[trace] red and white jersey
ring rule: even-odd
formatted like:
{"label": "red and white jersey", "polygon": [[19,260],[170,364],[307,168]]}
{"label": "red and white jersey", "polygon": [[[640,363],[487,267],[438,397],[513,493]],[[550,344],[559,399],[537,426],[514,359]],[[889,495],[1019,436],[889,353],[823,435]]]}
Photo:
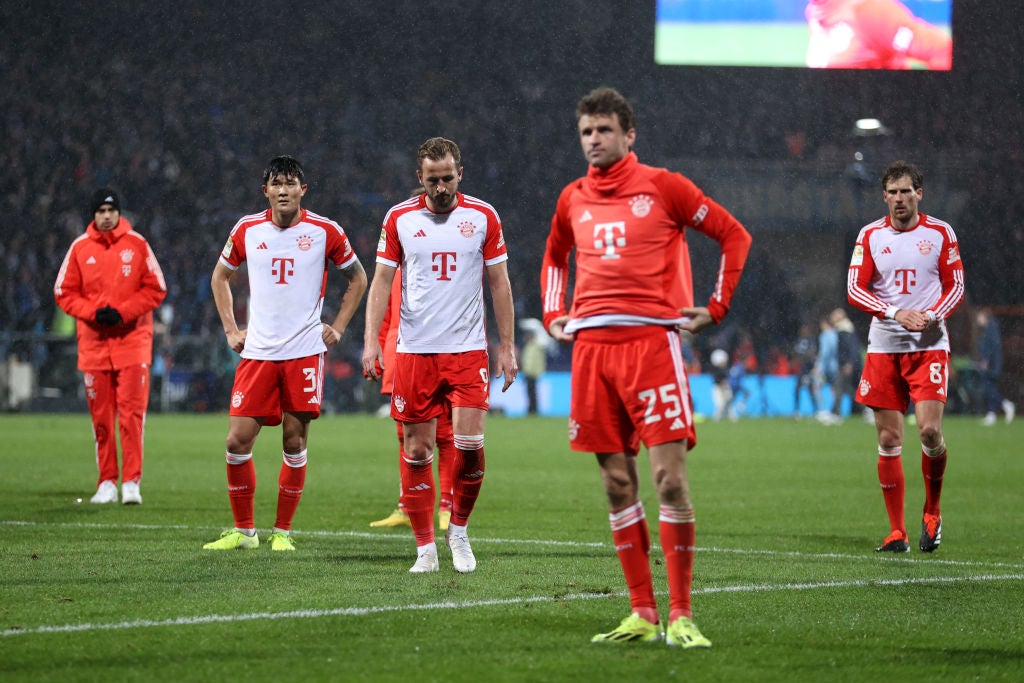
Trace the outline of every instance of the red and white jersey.
{"label": "red and white jersey", "polygon": [[484,291],[485,268],[508,260],[500,219],[494,208],[481,200],[457,192],[456,207],[447,213],[435,213],[427,207],[425,194],[414,197],[392,207],[385,216],[377,251],[377,262],[401,269],[402,294],[397,353],[455,353],[474,350],[486,350]]}
{"label": "red and white jersey", "polygon": [[246,338],[241,357],[259,360],[284,360],[314,355],[327,350],[323,341],[321,316],[329,263],[342,270],[357,261],[357,257],[343,229],[335,222],[304,209],[299,222],[294,226],[283,228],[273,223],[270,208],[263,212],[242,217],[232,230],[219,259],[225,267],[234,270],[247,262],[250,293],[250,307]]}
{"label": "red and white jersey", "polygon": [[[914,228],[901,232],[892,227],[891,217],[887,216],[863,227],[858,235],[848,272],[847,291],[849,303],[874,317],[869,327],[868,353],[902,353],[927,350],[950,350],[945,321],[961,302],[964,294],[964,272],[956,236],[950,224],[920,213],[918,223]],[[891,306],[897,309],[929,310],[933,312],[938,324],[919,332],[907,331],[895,320],[884,317]]]}
{"label": "red and white jersey", "polygon": [[678,309],[694,306],[691,269],[685,233],[687,226],[704,233],[719,243],[722,250],[714,293],[707,305],[716,322],[724,317],[741,274],[751,242],[750,234],[728,211],[705,195],[695,184],[682,175],[639,163],[633,151],[606,170],[590,167],[588,175],[569,184],[560,194],[547,241],[540,281],[545,329],[556,318],[565,315],[570,252],[576,250],[575,286],[567,333],[588,327],[647,324],[674,325],[683,321]]}

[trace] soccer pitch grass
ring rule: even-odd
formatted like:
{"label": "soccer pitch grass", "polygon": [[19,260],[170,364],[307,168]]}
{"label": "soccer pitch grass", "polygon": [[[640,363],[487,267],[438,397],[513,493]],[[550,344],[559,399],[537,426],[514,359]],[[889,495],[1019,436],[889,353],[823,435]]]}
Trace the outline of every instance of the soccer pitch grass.
{"label": "soccer pitch grass", "polygon": [[[874,428],[854,418],[836,427],[774,418],[698,426],[700,444],[688,459],[699,534],[694,593],[695,620],[714,644],[711,650],[685,651],[660,645],[590,644],[591,635],[614,627],[629,611],[594,457],[568,451],[564,419],[490,417],[487,436],[487,476],[469,531],[479,564],[475,574],[458,575],[440,538],[441,572],[410,576],[415,549],[409,529],[370,529],[367,524],[392,510],[397,496],[396,440],[392,421],[368,416],[326,416],[312,424],[308,478],[293,532],[298,552],[201,550],[231,523],[224,470],[225,415],[150,415],[142,506],[90,505],[95,476],[88,417],[83,415],[0,415],[4,444],[0,457],[0,679],[7,681],[593,681],[685,680],[709,681],[1024,680],[1024,558],[1022,422],[983,428],[977,418],[946,418],[946,439],[951,450],[943,502],[943,544],[933,555],[916,551],[923,488],[913,426],[904,458],[912,552],[898,557],[872,552],[889,530],[875,471]],[[257,522],[264,537],[273,521],[280,453],[280,428],[266,428],[257,445]],[[644,453],[641,464],[647,516],[657,543],[657,511]],[[664,618],[667,605],[663,563],[655,547],[653,568]]]}

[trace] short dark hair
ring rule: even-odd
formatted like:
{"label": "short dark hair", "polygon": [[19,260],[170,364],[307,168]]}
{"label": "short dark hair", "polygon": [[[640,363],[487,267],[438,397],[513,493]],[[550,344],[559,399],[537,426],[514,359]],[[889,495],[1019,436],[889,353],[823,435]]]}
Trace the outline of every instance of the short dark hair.
{"label": "short dark hair", "polygon": [[608,87],[600,87],[591,91],[579,100],[576,110],[576,117],[577,123],[583,115],[616,115],[624,132],[636,128],[636,119],[632,108],[628,100],[615,89]]}
{"label": "short dark hair", "polygon": [[302,167],[299,161],[292,157],[287,155],[282,155],[272,158],[263,172],[263,184],[266,185],[270,179],[278,176],[282,176],[295,178],[304,184],[304,175]]}
{"label": "short dark hair", "polygon": [[899,160],[892,163],[885,171],[882,177],[882,189],[885,190],[889,182],[897,180],[908,175],[911,179],[912,185],[915,190],[922,189],[924,176],[922,172],[913,164],[902,160]]}
{"label": "short dark hair", "polygon": [[419,148],[417,156],[417,168],[421,168],[423,160],[428,158],[434,161],[442,161],[449,153],[453,157],[456,167],[461,167],[461,153],[457,144],[451,140],[441,137],[434,137],[425,141]]}

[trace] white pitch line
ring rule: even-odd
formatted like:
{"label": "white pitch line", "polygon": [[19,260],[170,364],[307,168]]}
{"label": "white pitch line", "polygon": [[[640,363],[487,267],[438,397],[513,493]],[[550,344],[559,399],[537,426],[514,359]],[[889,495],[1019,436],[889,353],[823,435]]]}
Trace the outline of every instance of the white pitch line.
{"label": "white pitch line", "polygon": [[[863,554],[825,553],[809,553],[798,551],[709,547],[697,546],[697,553],[711,553],[757,555],[811,559],[829,559],[918,563],[952,566],[981,568],[1024,569],[1024,564],[988,561],[949,560],[934,556],[905,556],[867,552]],[[0,526],[38,526],[109,529],[171,530],[222,531],[224,526],[153,525],[135,524],[108,524],[83,522],[67,523],[57,523],[10,520],[0,520]],[[576,548],[612,548],[611,544],[604,542],[585,542],[536,539],[478,537],[473,536],[473,543],[482,543],[536,545]],[[409,533],[316,530],[294,529],[294,533],[300,536],[341,537],[409,541]],[[651,549],[659,548],[655,543]]]}
{"label": "white pitch line", "polygon": [[[616,597],[623,597],[624,593],[580,593],[552,597],[544,596],[487,600],[481,601],[444,602],[390,606],[373,606],[336,608],[324,610],[296,610],[280,612],[262,612],[232,615],[213,615],[156,620],[136,620],[123,622],[70,624],[55,626],[46,625],[22,629],[10,629],[0,632],[0,636],[5,637],[62,633],[71,633],[197,625],[265,620],[296,619],[307,619],[337,616],[360,616],[393,612],[475,608],[493,606],[516,605]],[[972,577],[945,577],[874,580],[839,581],[758,585],[754,584],[700,588],[693,591],[695,595],[722,593],[764,592],[882,586],[991,581],[1024,581],[1024,574],[984,575]]]}

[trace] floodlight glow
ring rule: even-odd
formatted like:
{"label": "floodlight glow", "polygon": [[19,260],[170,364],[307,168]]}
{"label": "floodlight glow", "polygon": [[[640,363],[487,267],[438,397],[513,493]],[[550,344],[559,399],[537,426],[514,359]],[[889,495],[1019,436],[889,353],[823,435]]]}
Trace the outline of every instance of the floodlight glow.
{"label": "floodlight glow", "polygon": [[873,118],[863,118],[856,121],[855,125],[858,130],[867,131],[878,131],[882,126],[880,120]]}

